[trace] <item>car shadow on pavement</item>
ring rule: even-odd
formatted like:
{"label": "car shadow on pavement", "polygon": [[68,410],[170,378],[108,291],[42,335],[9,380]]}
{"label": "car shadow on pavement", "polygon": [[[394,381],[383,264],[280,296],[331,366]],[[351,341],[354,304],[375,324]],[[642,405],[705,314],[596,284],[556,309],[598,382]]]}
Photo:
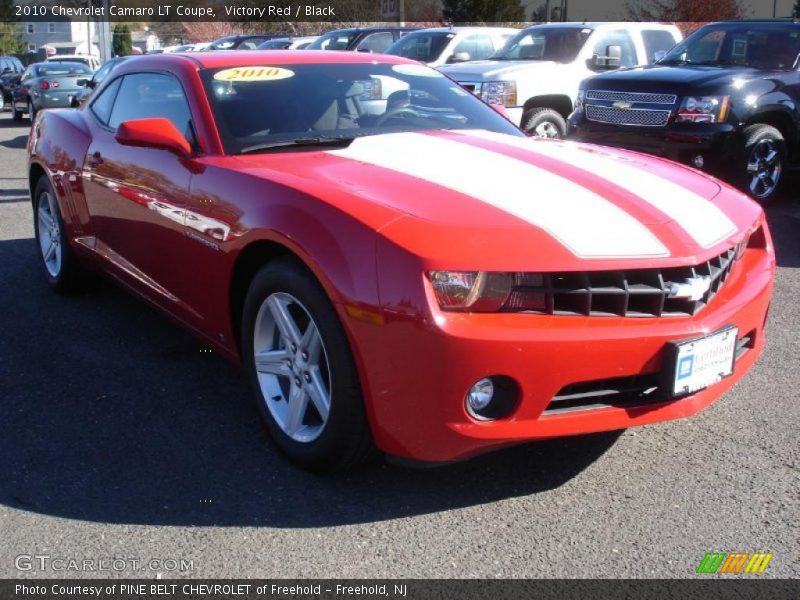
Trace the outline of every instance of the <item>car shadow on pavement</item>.
{"label": "car shadow on pavement", "polygon": [[256,526],[301,528],[371,522],[472,506],[553,489],[579,475],[614,444],[620,432],[546,441],[499,451],[465,462],[432,469],[401,468],[377,461],[349,474],[325,477],[304,473],[283,459],[268,440],[239,369],[213,353],[143,303],[102,281],[80,296],[62,297],[51,292],[40,272],[33,239],[0,241],[0,301],[3,311],[0,345],[0,504],[53,516],[98,522],[170,525]]}
{"label": "car shadow on pavement", "polygon": [[0,142],[0,147],[3,147],[13,149],[25,149],[27,144],[28,139],[28,135],[26,134],[7,140]]}

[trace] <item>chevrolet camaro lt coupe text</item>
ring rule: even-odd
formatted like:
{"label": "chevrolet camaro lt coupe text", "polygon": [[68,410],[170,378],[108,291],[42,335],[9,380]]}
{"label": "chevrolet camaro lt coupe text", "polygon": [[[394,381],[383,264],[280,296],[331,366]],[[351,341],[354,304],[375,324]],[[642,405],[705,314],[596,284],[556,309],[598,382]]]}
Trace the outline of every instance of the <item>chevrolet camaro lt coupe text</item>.
{"label": "chevrolet camaro lt coupe text", "polygon": [[[37,116],[29,140],[29,174],[37,241],[46,280],[59,292],[74,289],[87,270],[100,270],[161,309],[227,357],[243,364],[270,435],[282,451],[307,469],[330,470],[352,465],[374,448],[393,456],[425,462],[449,462],[497,447],[535,439],[623,428],[692,415],[710,405],[746,373],[761,353],[776,261],[763,210],[740,192],[694,170],[655,157],[568,142],[530,139],[492,108],[437,71],[404,58],[357,53],[276,51],[145,56],[119,65],[79,110],[48,109]],[[379,114],[363,110],[377,87],[393,89]]]}

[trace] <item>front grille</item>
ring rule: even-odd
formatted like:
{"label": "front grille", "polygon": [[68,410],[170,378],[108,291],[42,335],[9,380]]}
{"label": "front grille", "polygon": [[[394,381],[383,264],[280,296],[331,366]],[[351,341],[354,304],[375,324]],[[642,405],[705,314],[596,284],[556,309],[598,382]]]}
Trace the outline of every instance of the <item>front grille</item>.
{"label": "front grille", "polygon": [[[709,303],[725,282],[746,243],[742,242],[727,251],[701,264],[691,267],[680,267],[602,271],[535,273],[518,273],[514,275],[514,286],[503,310],[556,315],[646,317],[692,316]],[[701,285],[708,283],[708,289],[697,299],[676,296],[685,294],[691,284]]]}
{"label": "front grille", "polygon": [[[551,400],[541,416],[547,416],[577,411],[599,409],[612,407],[619,408],[639,407],[677,400],[664,392],[661,386],[661,373],[652,373],[625,377],[606,379],[570,384],[561,389]],[[755,347],[755,330],[752,330],[738,339],[736,344],[735,361],[739,360],[749,350]]]}
{"label": "front grille", "polygon": [[586,98],[590,99],[612,101],[622,101],[634,103],[674,104],[677,102],[677,96],[671,94],[649,93],[638,93],[600,90],[590,90],[586,92]]}
{"label": "front grille", "polygon": [[627,109],[595,105],[589,104],[585,104],[585,111],[587,119],[598,122],[622,125],[661,127],[666,125],[669,119],[671,112],[670,110],[663,110],[632,108]]}

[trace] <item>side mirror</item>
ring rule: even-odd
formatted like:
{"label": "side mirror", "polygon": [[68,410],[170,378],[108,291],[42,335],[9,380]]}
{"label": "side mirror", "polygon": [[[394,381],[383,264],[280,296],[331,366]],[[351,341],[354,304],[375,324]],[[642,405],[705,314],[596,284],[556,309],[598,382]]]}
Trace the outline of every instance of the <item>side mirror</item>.
{"label": "side mirror", "polygon": [[82,79],[77,79],[76,84],[77,86],[82,87],[89,87],[90,85],[90,81],[89,79],[81,78]]}
{"label": "side mirror", "polygon": [[465,52],[457,52],[449,57],[447,60],[448,63],[457,63],[468,62],[471,58],[469,53]]}
{"label": "side mirror", "polygon": [[166,150],[180,156],[189,156],[193,150],[186,139],[177,129],[170,120],[163,118],[150,118],[127,121],[120,124],[115,136],[116,141],[122,145]]}
{"label": "side mirror", "polygon": [[501,104],[490,104],[489,106],[502,116],[507,119],[509,119],[508,111],[507,111],[505,106]]}
{"label": "side mirror", "polygon": [[610,45],[606,47],[606,56],[594,55],[590,61],[590,67],[594,70],[603,70],[620,68],[621,62],[621,47],[617,45]]}
{"label": "side mirror", "polygon": [[667,53],[665,50],[657,50],[659,51],[655,51],[653,57],[653,61],[656,62],[660,61]]}
{"label": "side mirror", "polygon": [[372,50],[368,48],[364,47],[357,49],[357,52],[366,53],[372,53]]}

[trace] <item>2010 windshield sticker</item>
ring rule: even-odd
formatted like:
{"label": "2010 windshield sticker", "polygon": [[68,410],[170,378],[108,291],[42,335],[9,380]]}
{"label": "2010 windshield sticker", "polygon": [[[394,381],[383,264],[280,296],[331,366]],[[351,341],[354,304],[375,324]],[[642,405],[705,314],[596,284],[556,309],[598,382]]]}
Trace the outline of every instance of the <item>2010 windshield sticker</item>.
{"label": "2010 windshield sticker", "polygon": [[280,67],[268,66],[248,66],[246,67],[238,67],[226,69],[218,72],[214,75],[214,80],[229,82],[241,82],[268,81],[286,79],[294,76],[294,71]]}

